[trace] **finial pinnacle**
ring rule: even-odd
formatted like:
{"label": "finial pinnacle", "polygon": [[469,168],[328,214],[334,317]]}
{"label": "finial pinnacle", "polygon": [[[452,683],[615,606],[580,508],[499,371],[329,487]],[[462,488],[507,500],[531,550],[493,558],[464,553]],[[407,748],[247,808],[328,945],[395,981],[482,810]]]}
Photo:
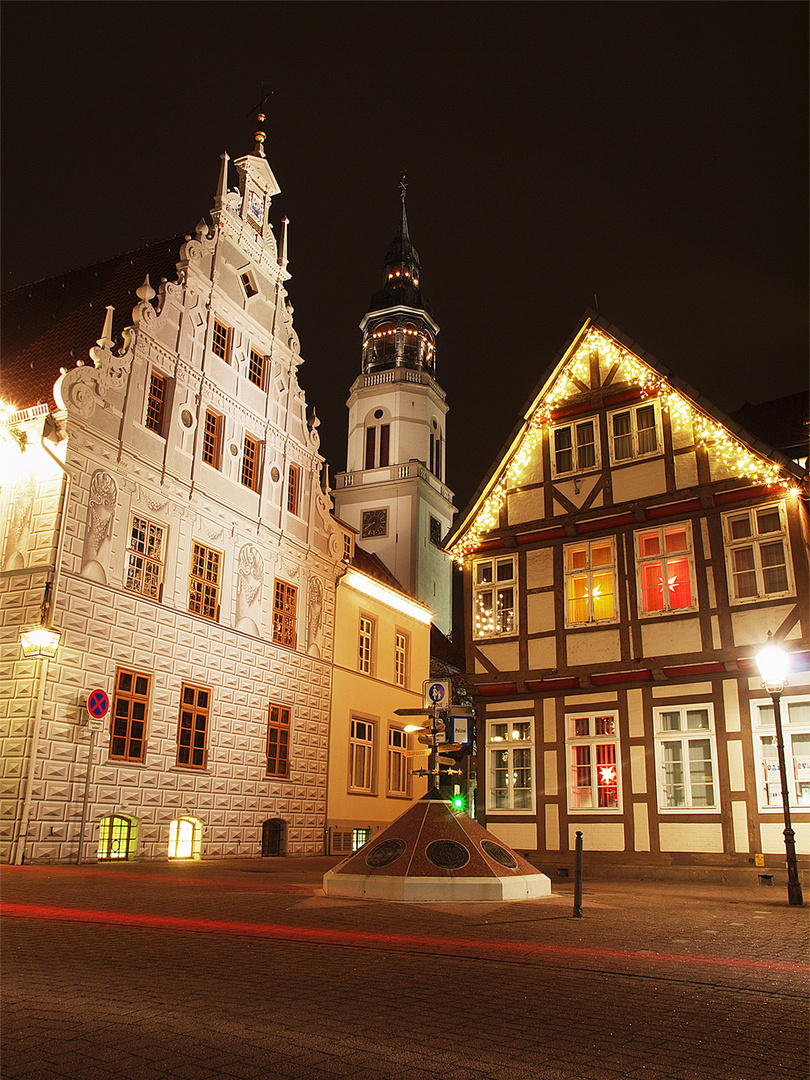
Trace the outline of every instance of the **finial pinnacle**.
{"label": "finial pinnacle", "polygon": [[[257,102],[249,111],[247,115],[250,116],[256,113],[256,119],[258,124],[263,124],[266,119],[266,115],[264,111],[264,106],[274,91],[267,91],[265,82],[262,80],[261,87],[260,97]],[[254,153],[264,157],[264,150],[263,145],[266,140],[266,133],[259,127],[254,134],[255,144]]]}
{"label": "finial pinnacle", "polygon": [[401,169],[401,178],[399,186],[401,190],[401,197],[404,202],[406,196],[406,192],[407,186],[406,179],[407,169]]}

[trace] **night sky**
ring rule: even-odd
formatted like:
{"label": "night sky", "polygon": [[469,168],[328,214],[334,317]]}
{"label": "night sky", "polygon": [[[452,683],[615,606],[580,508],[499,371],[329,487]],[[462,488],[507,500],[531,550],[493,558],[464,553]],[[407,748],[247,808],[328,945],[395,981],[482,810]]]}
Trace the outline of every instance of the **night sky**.
{"label": "night sky", "polygon": [[437,373],[450,401],[447,478],[461,510],[495,458],[532,389],[589,305],[727,411],[807,387],[807,61],[808,11],[805,3],[382,3],[6,3],[2,3],[2,282],[4,290],[81,266],[193,228],[212,206],[222,151],[236,157],[253,149],[251,113],[263,80],[275,91],[267,108],[267,157],[283,191],[273,202],[272,222],[290,217],[290,294],[305,361],[299,377],[321,420],[322,448],[334,472],[345,467],[346,396],[360,365],[360,318],[380,284],[382,258],[397,226],[400,171],[407,168],[410,236],[422,259],[422,285],[439,322]]}

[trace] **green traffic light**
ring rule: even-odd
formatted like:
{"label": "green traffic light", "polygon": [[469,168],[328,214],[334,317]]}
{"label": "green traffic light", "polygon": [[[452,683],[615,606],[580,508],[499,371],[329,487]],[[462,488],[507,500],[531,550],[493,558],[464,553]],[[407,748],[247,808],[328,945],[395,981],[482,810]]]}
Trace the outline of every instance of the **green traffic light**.
{"label": "green traffic light", "polygon": [[452,805],[455,810],[463,811],[465,802],[463,795],[455,795],[452,800]]}

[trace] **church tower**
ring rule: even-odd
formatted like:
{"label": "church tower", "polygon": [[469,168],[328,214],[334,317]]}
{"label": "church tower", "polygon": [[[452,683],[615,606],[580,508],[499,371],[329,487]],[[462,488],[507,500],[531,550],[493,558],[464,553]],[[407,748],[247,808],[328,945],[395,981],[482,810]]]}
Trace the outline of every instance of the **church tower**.
{"label": "church tower", "polygon": [[380,557],[406,590],[433,610],[437,627],[448,634],[452,624],[452,561],[439,546],[454,517],[453,494],[444,484],[447,403],[444,392],[436,380],[436,336],[440,330],[420,289],[421,271],[418,255],[409,239],[403,182],[398,230],[385,255],[382,289],[375,293],[363,318],[362,369],[350,390],[347,469],[335,477],[335,504],[337,516],[357,530],[361,545]]}

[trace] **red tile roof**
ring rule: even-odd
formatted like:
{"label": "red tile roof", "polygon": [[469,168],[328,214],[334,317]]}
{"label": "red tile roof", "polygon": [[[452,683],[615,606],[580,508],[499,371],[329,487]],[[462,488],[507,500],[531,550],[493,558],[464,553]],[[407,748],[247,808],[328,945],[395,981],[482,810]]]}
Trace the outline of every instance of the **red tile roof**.
{"label": "red tile roof", "polygon": [[89,350],[101,336],[108,304],[114,307],[114,337],[119,343],[122,330],[132,324],[132,309],[138,301],[136,292],[148,274],[153,288],[157,289],[162,279],[175,280],[179,250],[186,237],[176,236],[86,267],[8,291],[0,298],[0,397],[22,409],[44,402],[52,406],[52,389],[62,367],[71,369],[79,361],[89,362]]}

